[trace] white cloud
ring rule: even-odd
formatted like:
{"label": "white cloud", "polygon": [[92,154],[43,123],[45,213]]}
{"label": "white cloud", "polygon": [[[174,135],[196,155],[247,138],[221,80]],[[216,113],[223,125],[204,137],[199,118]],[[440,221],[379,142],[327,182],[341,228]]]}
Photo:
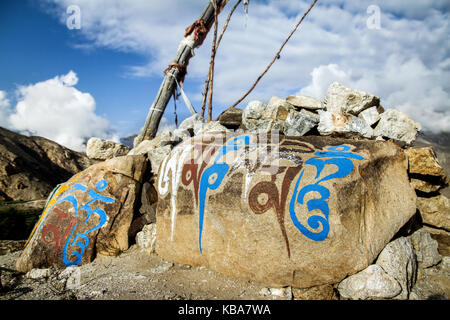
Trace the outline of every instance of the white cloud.
{"label": "white cloud", "polygon": [[9,128],[22,133],[42,136],[76,151],[84,151],[87,139],[94,136],[117,141],[118,137],[113,136],[110,125],[107,120],[95,114],[96,103],[93,97],[88,93],[84,93],[73,87],[79,82],[75,72],[71,71],[65,75],[57,76],[51,79],[25,86],[19,86],[17,90],[18,102],[16,106],[9,116]]}
{"label": "white cloud", "polygon": [[9,127],[9,121],[8,117],[11,112],[10,107],[10,102],[5,91],[0,91],[0,126],[5,127]]}
{"label": "white cloud", "polygon": [[[319,1],[286,46],[276,62],[241,107],[249,100],[256,99],[266,101],[273,95],[283,97],[297,92],[322,97],[327,86],[332,80],[338,80],[353,88],[368,91],[380,96],[382,102],[390,107],[401,109],[412,117],[418,117],[425,129],[450,131],[446,122],[450,106],[448,97],[450,93],[450,43],[447,38],[450,31],[449,2],[444,0],[421,0],[408,2],[397,0],[369,0],[355,1],[331,0],[326,2]],[[82,32],[88,42],[74,45],[85,47],[105,47],[116,50],[136,52],[148,58],[148,63],[129,67],[129,74],[138,77],[161,76],[164,69],[174,57],[185,28],[198,18],[208,0],[202,1],[86,0],[52,0],[62,9],[72,4],[78,4],[82,11]],[[247,25],[243,9],[239,8],[234,14],[216,57],[214,101],[223,108],[218,113],[235,101],[249,88],[270,61],[292,28],[311,2],[303,0],[276,0],[270,1],[251,1]],[[196,55],[190,62],[185,83],[187,93],[199,109],[204,79],[208,70],[212,35],[211,31],[202,47],[195,50]],[[366,9],[371,5],[379,5],[381,17],[381,30],[369,29],[366,23],[369,16]],[[231,2],[220,17],[220,30],[231,7]],[[65,24],[65,10],[59,10],[60,21]]]}

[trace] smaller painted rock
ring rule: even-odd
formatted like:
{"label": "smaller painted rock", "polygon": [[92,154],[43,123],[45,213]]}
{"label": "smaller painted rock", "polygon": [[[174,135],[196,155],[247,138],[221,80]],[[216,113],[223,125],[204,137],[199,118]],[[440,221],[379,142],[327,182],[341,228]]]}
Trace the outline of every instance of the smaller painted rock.
{"label": "smaller painted rock", "polygon": [[122,251],[128,249],[128,231],[138,202],[137,195],[139,195],[142,180],[147,169],[147,162],[145,156],[122,156],[94,165],[74,176],[68,181],[55,188],[49,198],[45,208],[16,264],[17,270],[25,272],[35,268],[58,267],[65,267],[87,263],[93,260],[97,254],[106,255],[116,255]]}

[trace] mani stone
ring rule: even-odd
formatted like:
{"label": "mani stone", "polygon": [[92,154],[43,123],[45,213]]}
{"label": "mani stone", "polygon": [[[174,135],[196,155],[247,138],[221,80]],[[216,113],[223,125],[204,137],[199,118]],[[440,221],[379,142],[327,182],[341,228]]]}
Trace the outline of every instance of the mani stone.
{"label": "mani stone", "polygon": [[165,260],[195,266],[205,266],[212,270],[233,276],[256,281],[267,287],[286,287],[305,288],[336,283],[370,265],[395,234],[416,213],[416,194],[409,184],[405,154],[394,142],[360,141],[317,136],[290,137],[281,135],[278,139],[267,139],[267,133],[261,134],[218,133],[214,135],[199,135],[176,146],[161,165],[156,183],[159,196],[156,214],[157,241],[156,253]]}
{"label": "mani stone", "polygon": [[301,111],[297,111],[291,110],[284,123],[284,134],[290,136],[302,136],[318,125],[319,121],[319,115],[309,111],[302,109]]}
{"label": "mani stone", "polygon": [[350,138],[355,137],[363,137],[369,139],[373,137],[373,129],[363,120],[357,117],[350,115],[346,115],[339,113],[335,113],[324,111],[318,110],[320,119],[318,127],[318,130],[321,135],[337,135],[341,137]]}
{"label": "mani stone", "polygon": [[342,84],[338,82],[335,82],[331,84],[326,93],[324,104],[326,110],[333,113],[340,113],[346,115],[350,114],[356,116],[361,112],[371,107],[379,105],[380,99],[374,95],[358,90],[351,89],[346,87]]}
{"label": "mani stone", "polygon": [[402,141],[409,145],[416,139],[418,133],[421,129],[421,125],[419,123],[412,120],[404,113],[400,111],[393,109],[388,109],[380,115],[380,120],[374,131],[374,136],[380,136]]}
{"label": "mani stone", "polygon": [[128,249],[128,231],[133,218],[134,212],[138,209],[140,190],[148,165],[143,155],[117,157],[94,165],[74,176],[66,182],[60,185],[53,191],[45,208],[16,264],[16,270],[26,272],[34,268],[47,268],[52,266],[61,268],[89,263],[98,255],[109,256],[116,255]]}
{"label": "mani stone", "polygon": [[120,156],[126,155],[130,151],[130,147],[111,141],[107,141],[100,138],[93,137],[88,140],[86,150],[86,154],[90,159],[101,160],[105,160]]}
{"label": "mani stone", "polygon": [[299,108],[307,109],[312,110],[317,110],[322,109],[325,107],[321,104],[323,103],[318,99],[312,97],[300,95],[291,95],[286,98],[286,101],[292,105]]}
{"label": "mani stone", "polygon": [[414,248],[406,237],[401,237],[391,242],[382,250],[375,263],[381,267],[388,274],[397,280],[402,289],[401,293],[393,299],[408,299],[411,290],[414,284],[417,270],[417,263]]}
{"label": "mani stone", "polygon": [[402,289],[399,283],[391,276],[384,271],[379,265],[373,264],[362,271],[347,278],[338,284],[338,290],[342,299],[360,300],[387,299],[392,298],[401,293]]}
{"label": "mani stone", "polygon": [[435,227],[444,229],[450,232],[450,199],[440,193],[439,195],[432,197],[428,198],[420,197],[417,198],[417,207],[424,223]]}

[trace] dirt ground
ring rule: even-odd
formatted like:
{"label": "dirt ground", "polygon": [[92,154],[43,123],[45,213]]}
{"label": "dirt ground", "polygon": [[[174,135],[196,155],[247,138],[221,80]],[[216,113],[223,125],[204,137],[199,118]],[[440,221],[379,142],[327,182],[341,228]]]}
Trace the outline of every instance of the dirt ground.
{"label": "dirt ground", "polygon": [[58,300],[62,299],[93,300],[209,300],[276,300],[291,299],[290,294],[279,296],[281,290],[276,290],[272,295],[269,289],[248,280],[233,278],[211,271],[204,267],[193,267],[186,265],[170,263],[161,259],[157,255],[144,252],[135,245],[117,257],[99,257],[91,263],[79,267],[79,282],[72,279],[77,279],[76,275],[70,279],[70,289],[66,288],[68,282],[60,270],[51,269],[51,276],[37,279],[32,279],[13,274],[14,264],[22,251],[18,251],[0,256],[0,267],[3,267],[2,276],[3,292],[0,292],[0,300],[10,299],[19,300]]}
{"label": "dirt ground", "polygon": [[[117,257],[98,257],[91,263],[77,267],[68,268],[64,270],[47,269],[48,273],[44,276],[39,275],[34,278],[15,272],[15,263],[22,251],[17,251],[0,256],[0,267],[1,277],[0,300],[291,300],[296,297],[292,294],[292,289],[288,287],[279,289],[269,288],[252,281],[231,277],[209,270],[205,267],[195,267],[164,261],[154,253],[150,253],[134,245]],[[410,300],[447,300],[450,296],[450,257],[444,256],[442,261],[434,267],[419,270],[416,283],[410,295]]]}

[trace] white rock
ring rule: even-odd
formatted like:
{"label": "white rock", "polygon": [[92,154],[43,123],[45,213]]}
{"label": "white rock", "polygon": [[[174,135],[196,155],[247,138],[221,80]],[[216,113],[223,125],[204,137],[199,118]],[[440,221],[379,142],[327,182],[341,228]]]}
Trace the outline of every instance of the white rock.
{"label": "white rock", "polygon": [[325,109],[330,112],[335,113],[339,113],[347,115],[350,114],[357,116],[360,112],[373,106],[379,106],[379,98],[371,94],[358,90],[351,89],[346,87],[342,84],[338,82],[333,82],[330,86],[327,91],[324,102]]}
{"label": "white rock", "polygon": [[400,111],[393,109],[388,109],[380,115],[380,120],[374,131],[374,136],[381,136],[405,142],[409,145],[416,139],[418,133],[421,129],[421,125],[419,123],[412,120],[404,113]]}
{"label": "white rock", "polygon": [[286,101],[296,107],[312,110],[317,110],[322,109],[325,107],[324,106],[320,100],[312,97],[300,95],[291,95],[286,98]]}
{"label": "white rock", "polygon": [[373,129],[363,120],[357,117],[350,115],[344,115],[340,113],[331,113],[333,112],[318,110],[320,119],[318,127],[318,130],[321,135],[329,135],[333,133],[338,133],[345,137],[350,137],[355,134],[356,134],[369,139],[373,137]]}
{"label": "white rock", "polygon": [[186,119],[179,125],[178,129],[181,130],[188,130],[186,131],[192,130],[196,135],[195,129],[196,125],[200,130],[201,126],[198,126],[208,121],[204,119],[204,118],[197,114],[196,114]]}
{"label": "white rock", "polygon": [[48,278],[51,274],[51,270],[49,269],[31,269],[26,275],[27,278],[34,279]]}
{"label": "white rock", "polygon": [[227,128],[222,125],[217,121],[209,121],[211,122],[203,123],[199,123],[195,124],[194,128],[194,132],[196,132],[196,135],[208,132],[227,132],[228,130]]}
{"label": "white rock", "polygon": [[320,119],[319,115],[309,111],[302,109],[300,112],[292,110],[289,114],[284,123],[284,134],[288,136],[302,136],[318,125]]}
{"label": "white rock", "polygon": [[365,110],[360,113],[359,113],[358,117],[365,121],[369,126],[371,126],[377,122],[379,119],[380,121],[380,115],[378,111],[376,106],[375,106]]}
{"label": "white rock", "polygon": [[396,297],[402,290],[400,284],[395,279],[395,278],[386,273],[380,266],[375,264],[369,266],[365,269],[343,280],[338,286],[338,290],[342,298],[355,300],[378,299],[386,299]]}
{"label": "white rock", "polygon": [[394,299],[408,299],[409,293],[416,280],[417,264],[413,246],[411,244],[406,237],[401,237],[389,243],[381,252],[376,260],[376,264],[383,268],[386,273],[396,279],[402,288],[402,292]]}
{"label": "white rock", "polygon": [[148,252],[151,253],[155,251],[156,239],[156,224],[152,223],[152,224],[145,225],[142,230],[143,231],[138,232],[136,236],[136,243],[139,248],[144,249]]}
{"label": "white rock", "polygon": [[104,160],[126,155],[130,151],[130,147],[111,141],[107,141],[100,138],[93,137],[88,140],[86,150],[86,155],[91,159],[100,160]]}

